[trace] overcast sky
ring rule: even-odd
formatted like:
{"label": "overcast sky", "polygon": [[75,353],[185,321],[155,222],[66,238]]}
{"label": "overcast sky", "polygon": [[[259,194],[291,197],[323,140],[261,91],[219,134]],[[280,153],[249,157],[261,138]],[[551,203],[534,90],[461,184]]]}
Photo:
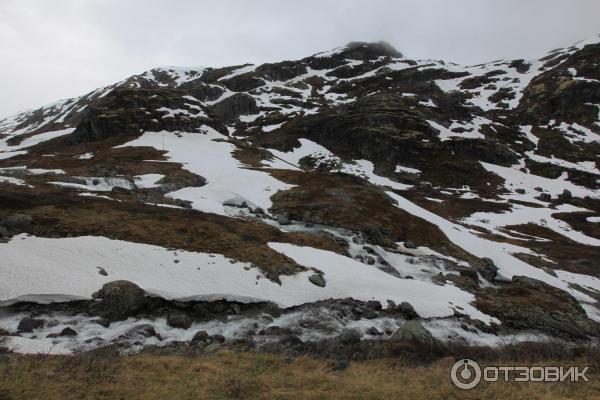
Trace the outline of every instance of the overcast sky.
{"label": "overcast sky", "polygon": [[600,33],[600,0],[347,0],[217,0],[0,0],[0,116],[81,94],[157,66],[174,65],[224,66],[248,62],[257,63],[299,58],[353,41],[387,41],[410,58],[436,58],[467,64],[472,64],[502,58],[535,58],[554,48],[565,46]]}

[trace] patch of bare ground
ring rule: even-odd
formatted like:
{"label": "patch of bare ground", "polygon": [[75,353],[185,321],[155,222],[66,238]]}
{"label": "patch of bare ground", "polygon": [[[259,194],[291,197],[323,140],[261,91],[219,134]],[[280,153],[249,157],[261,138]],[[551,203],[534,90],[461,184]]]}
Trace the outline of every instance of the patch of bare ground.
{"label": "patch of bare ground", "polygon": [[[401,195],[418,205],[444,218],[451,220],[465,218],[477,212],[495,212],[500,213],[511,209],[510,204],[487,201],[480,199],[465,199],[461,198],[456,195],[448,195],[435,190],[428,191],[424,190],[409,190],[401,192]],[[442,202],[436,202],[427,199],[427,197],[442,200]]]}
{"label": "patch of bare ground", "polygon": [[596,216],[597,218],[598,215],[594,213],[584,212],[577,212],[573,213],[559,213],[553,214],[554,218],[567,222],[573,229],[581,232],[588,236],[600,239],[600,223],[592,223],[587,221],[587,218]]}
{"label": "patch of bare ground", "polygon": [[[551,230],[551,229],[534,224],[517,225],[507,226],[506,229],[541,238],[548,239],[551,241],[531,241],[525,244],[525,247],[529,247],[538,254],[546,257],[554,263],[554,265],[546,263],[542,265],[538,263],[537,266],[554,268],[568,271],[576,273],[600,277],[600,247],[585,245],[571,240]],[[536,262],[535,258],[530,260]]]}
{"label": "patch of bare ground", "polygon": [[252,262],[275,279],[280,274],[289,274],[298,271],[300,267],[287,257],[269,248],[267,242],[286,242],[328,250],[344,254],[344,249],[329,237],[296,233],[285,233],[260,221],[228,217],[191,210],[167,208],[132,202],[119,202],[101,199],[79,197],[63,190],[49,187],[31,189],[16,187],[10,191],[0,192],[0,218],[16,212],[32,215],[34,223],[28,232],[36,236],[55,237],[90,235],[199,252],[218,253],[239,261]]}
{"label": "patch of bare ground", "polygon": [[288,190],[279,192],[272,196],[274,213],[287,213],[290,219],[345,228],[350,230],[363,232],[370,242],[384,246],[394,247],[394,242],[410,240],[418,246],[427,246],[437,251],[476,263],[477,259],[448,240],[438,227],[395,206],[392,199],[379,187],[367,183],[362,179],[353,175],[312,172],[303,172],[284,170],[274,170],[270,173],[278,179],[296,186]]}

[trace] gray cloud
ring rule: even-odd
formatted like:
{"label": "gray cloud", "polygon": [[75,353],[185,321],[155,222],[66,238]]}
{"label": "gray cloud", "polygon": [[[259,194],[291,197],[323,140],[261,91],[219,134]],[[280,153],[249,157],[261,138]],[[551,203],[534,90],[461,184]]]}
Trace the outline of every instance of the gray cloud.
{"label": "gray cloud", "polygon": [[173,65],[197,65],[220,66],[252,62],[256,63],[299,58],[355,40],[372,41],[385,39],[410,58],[434,58],[470,64],[502,58],[535,58],[553,48],[564,46],[599,33],[600,2],[596,0],[389,0],[317,0],[292,1],[274,0],[232,0],[210,1],[176,0],[1,0],[0,5],[0,116],[59,99],[78,95],[156,66]]}

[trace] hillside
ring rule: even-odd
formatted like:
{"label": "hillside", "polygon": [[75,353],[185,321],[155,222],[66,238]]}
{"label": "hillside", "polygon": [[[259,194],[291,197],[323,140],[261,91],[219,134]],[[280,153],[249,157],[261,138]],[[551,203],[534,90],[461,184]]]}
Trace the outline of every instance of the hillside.
{"label": "hillside", "polygon": [[600,36],[531,60],[499,60],[469,67],[442,61],[408,59],[387,43],[354,43],[295,61],[226,67],[168,67],[154,69],[93,92],[0,120],[0,336],[0,346],[19,352],[65,354],[116,344],[126,351],[181,342],[207,347],[243,341],[258,349],[297,350],[322,342],[326,353],[360,341],[413,341],[439,347],[461,344],[494,346],[514,342],[556,339],[579,344],[596,342],[600,333]]}

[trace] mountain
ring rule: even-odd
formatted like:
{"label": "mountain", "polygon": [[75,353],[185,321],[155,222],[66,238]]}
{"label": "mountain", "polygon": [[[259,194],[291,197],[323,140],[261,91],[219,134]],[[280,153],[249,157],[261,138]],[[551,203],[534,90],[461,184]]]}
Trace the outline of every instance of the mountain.
{"label": "mountain", "polygon": [[295,61],[226,67],[168,67],[154,69],[93,92],[0,120],[0,326],[5,348],[23,352],[69,353],[117,343],[127,349],[140,345],[165,345],[180,341],[202,344],[243,341],[256,348],[299,348],[327,343],[320,348],[330,352],[362,339],[366,343],[411,338],[421,343],[486,345],[494,346],[513,341],[559,339],[575,343],[593,343],[600,334],[600,36],[531,60],[501,60],[467,67],[442,61],[408,59],[388,44],[357,42]]}

